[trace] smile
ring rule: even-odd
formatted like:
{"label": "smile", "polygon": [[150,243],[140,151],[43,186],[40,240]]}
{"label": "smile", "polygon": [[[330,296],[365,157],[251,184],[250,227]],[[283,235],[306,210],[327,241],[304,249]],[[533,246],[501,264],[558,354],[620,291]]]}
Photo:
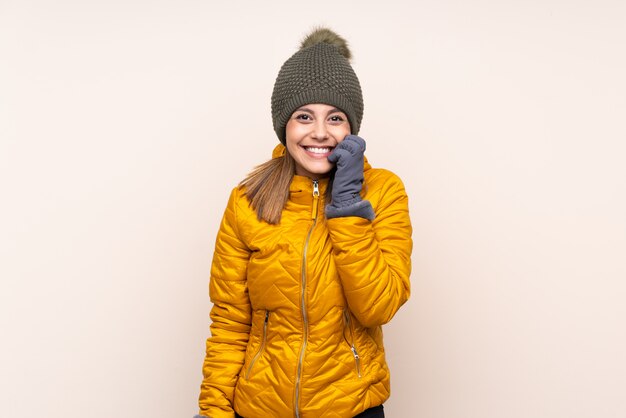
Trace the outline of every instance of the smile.
{"label": "smile", "polygon": [[328,154],[332,151],[334,147],[319,147],[307,146],[303,146],[303,147],[307,152],[321,155]]}

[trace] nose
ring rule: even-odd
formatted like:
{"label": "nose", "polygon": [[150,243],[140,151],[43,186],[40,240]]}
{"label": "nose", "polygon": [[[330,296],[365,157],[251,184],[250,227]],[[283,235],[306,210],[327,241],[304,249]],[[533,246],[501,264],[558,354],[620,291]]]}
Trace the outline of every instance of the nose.
{"label": "nose", "polygon": [[312,136],[315,139],[319,140],[323,140],[328,139],[329,136],[325,120],[318,120],[314,122]]}

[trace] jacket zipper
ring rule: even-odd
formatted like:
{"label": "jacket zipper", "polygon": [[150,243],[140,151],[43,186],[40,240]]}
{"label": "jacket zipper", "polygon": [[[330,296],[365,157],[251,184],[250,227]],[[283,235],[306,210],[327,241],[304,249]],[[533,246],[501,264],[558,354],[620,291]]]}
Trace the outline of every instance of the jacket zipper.
{"label": "jacket zipper", "polygon": [[357,350],[356,346],[354,342],[354,334],[351,321],[350,314],[347,310],[344,310],[344,314],[350,333],[351,340],[350,344],[352,353],[355,360],[356,369],[358,377],[361,378],[362,376],[361,372],[360,357]]}
{"label": "jacket zipper", "polygon": [[308,232],[303,249],[301,279],[301,307],[304,329],[303,342],[301,348],[297,368],[294,409],[296,418],[300,418],[299,404],[301,384],[302,365],[307,344],[308,336],[308,316],[306,308],[306,264],[307,258],[306,256],[311,235],[317,221],[319,193],[319,187],[318,180],[313,180],[313,202],[312,215],[313,223]]}
{"label": "jacket zipper", "polygon": [[251,371],[255,363],[260,356],[263,352],[266,344],[267,336],[267,330],[269,315],[269,310],[265,310],[265,316],[263,328],[263,333],[261,345],[259,349],[253,358],[247,370],[246,376],[246,380],[249,380],[250,378]]}

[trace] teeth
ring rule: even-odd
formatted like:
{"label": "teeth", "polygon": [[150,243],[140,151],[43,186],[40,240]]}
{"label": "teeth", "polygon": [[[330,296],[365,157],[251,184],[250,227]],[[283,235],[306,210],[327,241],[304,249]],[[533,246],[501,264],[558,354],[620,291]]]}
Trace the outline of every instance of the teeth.
{"label": "teeth", "polygon": [[330,152],[330,148],[324,147],[325,148],[317,147],[305,147],[306,150],[310,152],[321,154],[327,153]]}

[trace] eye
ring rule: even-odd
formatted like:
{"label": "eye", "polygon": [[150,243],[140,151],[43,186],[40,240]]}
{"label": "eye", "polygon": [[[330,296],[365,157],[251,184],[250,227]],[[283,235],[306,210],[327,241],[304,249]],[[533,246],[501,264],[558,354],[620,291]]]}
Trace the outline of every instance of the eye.
{"label": "eye", "polygon": [[338,124],[343,122],[346,120],[344,116],[340,114],[336,114],[329,117],[329,119],[330,121]]}
{"label": "eye", "polygon": [[311,121],[312,119],[310,115],[306,113],[300,113],[295,116],[295,119],[305,121]]}

